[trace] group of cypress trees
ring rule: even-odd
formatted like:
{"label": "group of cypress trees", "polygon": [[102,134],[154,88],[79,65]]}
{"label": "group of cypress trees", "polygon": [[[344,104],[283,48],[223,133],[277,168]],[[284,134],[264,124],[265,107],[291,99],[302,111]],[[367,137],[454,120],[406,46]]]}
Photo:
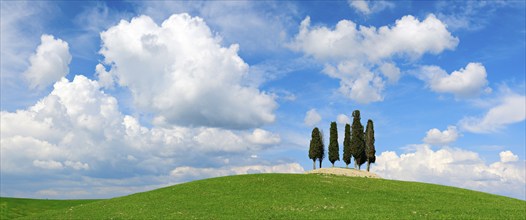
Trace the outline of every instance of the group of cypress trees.
{"label": "group of cypress trees", "polygon": [[[355,169],[359,170],[364,163],[367,163],[367,171],[369,171],[371,163],[375,163],[375,148],[374,144],[375,140],[374,135],[374,128],[373,121],[369,118],[365,131],[363,126],[361,123],[360,110],[355,110],[352,114],[353,118],[352,127],[348,124],[345,125],[345,131],[343,145],[343,155],[342,159],[345,163],[347,168],[351,161],[351,157],[354,158],[355,164]],[[324,147],[323,134],[316,126],[312,132],[309,153],[309,158],[313,160],[313,169],[316,169],[316,160],[319,160],[319,167],[322,168],[322,162],[325,156]],[[330,137],[328,149],[329,159],[333,167],[335,162],[340,160],[339,147],[338,141],[337,126],[336,122],[331,122],[330,131]]]}

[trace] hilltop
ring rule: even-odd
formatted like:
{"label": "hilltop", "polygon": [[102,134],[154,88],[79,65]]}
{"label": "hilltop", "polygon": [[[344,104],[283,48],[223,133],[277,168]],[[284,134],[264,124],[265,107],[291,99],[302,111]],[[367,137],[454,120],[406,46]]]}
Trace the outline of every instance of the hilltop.
{"label": "hilltop", "polygon": [[525,219],[526,201],[458,188],[422,183],[398,181],[375,178],[362,178],[332,175],[306,174],[253,174],[249,175],[230,176],[201,180],[172,186],[155,190],[107,200],[97,201],[63,209],[53,210],[26,217],[30,219],[159,219],[181,218],[188,219],[194,218],[207,219],[277,219],[309,219],[332,218],[346,219],[353,218],[375,219],[440,218],[480,218],[503,219]]}
{"label": "hilltop", "polygon": [[354,177],[358,177],[377,178],[381,178],[381,177],[374,173],[365,171],[347,168],[344,168],[334,167],[332,168],[320,168],[315,170],[311,170],[306,172],[308,174],[321,174],[336,175]]}

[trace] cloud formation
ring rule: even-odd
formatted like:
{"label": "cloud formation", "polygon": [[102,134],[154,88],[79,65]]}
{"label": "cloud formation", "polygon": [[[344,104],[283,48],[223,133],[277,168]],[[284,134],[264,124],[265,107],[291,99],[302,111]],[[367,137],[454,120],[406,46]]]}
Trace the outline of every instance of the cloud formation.
{"label": "cloud formation", "polygon": [[439,20],[432,14],[421,21],[410,15],[405,16],[396,21],[394,26],[371,27],[361,26],[349,20],[340,20],[333,29],[325,26],[319,26],[311,27],[310,17],[305,18],[300,24],[299,31],[290,45],[292,49],[313,57],[325,65],[323,72],[331,77],[340,79],[340,92],[349,98],[360,103],[365,103],[382,101],[386,78],[392,83],[396,82],[400,76],[400,71],[391,60],[396,57],[414,60],[427,53],[432,54],[438,54],[445,50],[453,50],[460,41],[448,31],[446,25]]}
{"label": "cloud formation", "polygon": [[30,65],[24,73],[24,75],[29,82],[31,88],[43,89],[57,81],[69,73],[69,64],[71,61],[72,57],[69,51],[69,47],[68,43],[60,39],[56,39],[51,35],[41,35],[41,43],[37,48],[35,54],[32,54],[29,59]]}
{"label": "cloud formation", "polygon": [[504,95],[500,98],[499,103],[495,106],[489,109],[483,116],[479,117],[465,117],[459,122],[459,126],[464,130],[475,133],[489,133],[496,132],[502,129],[507,125],[524,121],[526,118],[526,96],[513,93],[509,93]]}
{"label": "cloud formation", "polygon": [[376,159],[376,164],[372,166],[371,171],[377,173],[384,178],[411,181],[415,181],[441,184],[504,195],[526,200],[526,190],[524,186],[526,183],[525,169],[526,161],[518,161],[518,156],[509,151],[500,152],[500,161],[487,165],[477,153],[456,148],[443,148],[436,151],[432,150],[428,145],[418,145],[413,152],[397,155],[395,152],[389,151],[382,152]]}
{"label": "cloud formation", "polygon": [[309,109],[311,110],[307,111],[304,119],[304,124],[310,127],[314,126],[320,122],[322,118],[316,110],[317,109]]}
{"label": "cloud formation", "polygon": [[[153,113],[156,117],[153,123],[173,125],[194,126],[206,126],[241,129],[257,127],[275,121],[275,116],[273,112],[277,106],[273,96],[259,90],[255,87],[243,85],[243,80],[248,73],[249,66],[238,56],[238,45],[234,44],[227,48],[221,46],[221,39],[214,35],[202,19],[185,14],[177,14],[169,17],[159,26],[148,16],[135,17],[130,22],[122,20],[119,24],[101,33],[102,45],[101,53],[104,57],[104,63],[110,66],[109,73],[113,74],[120,86],[124,86],[130,89],[136,107],[143,111]],[[105,76],[105,82],[111,81]]]}
{"label": "cloud formation", "polygon": [[394,3],[385,1],[376,1],[356,0],[348,0],[348,3],[350,7],[355,9],[355,11],[364,15],[369,15],[373,13],[379,12],[385,9],[391,8],[395,7]]}
{"label": "cloud formation", "polygon": [[439,129],[435,128],[429,130],[423,140],[426,144],[434,145],[439,146],[447,145],[455,141],[456,141],[460,134],[458,132],[456,126],[448,126],[447,130],[441,131]]}
{"label": "cloud formation", "polygon": [[156,1],[147,1],[138,3],[140,13],[147,15],[153,18],[157,21],[161,21],[168,17],[174,13],[188,13],[205,19],[210,27],[224,38],[225,43],[235,43],[240,45],[240,50],[249,54],[259,54],[280,51],[288,38],[287,31],[293,25],[293,21],[299,12],[298,8],[295,3],[289,2],[281,2],[277,5],[276,2],[264,1],[226,2],[226,1],[180,2],[174,4],[170,2]]}
{"label": "cloud formation", "polygon": [[461,68],[460,70],[454,71],[450,74],[436,66],[427,66],[421,67],[420,73],[418,75],[419,78],[425,81],[430,89],[436,92],[443,93],[450,93],[454,94],[456,98],[471,98],[476,97],[485,92],[491,92],[491,90],[488,86],[487,75],[485,67],[480,63],[468,63],[465,68]]}
{"label": "cloud formation", "polygon": [[[51,93],[29,108],[12,112],[0,111],[1,136],[0,141],[2,178],[15,179],[19,175],[40,175],[46,184],[54,183],[61,184],[75,178],[95,178],[101,181],[117,180],[122,181],[140,174],[145,178],[156,177],[155,181],[143,181],[141,187],[145,187],[157,184],[167,184],[167,180],[160,177],[168,176],[171,170],[180,166],[194,166],[198,164],[213,167],[230,165],[231,158],[246,157],[281,142],[279,135],[263,129],[246,130],[240,131],[209,127],[190,127],[174,126],[146,128],[135,117],[121,113],[116,99],[102,91],[98,82],[77,74],[72,81],[63,78],[55,84]],[[83,189],[100,195],[105,193],[97,191],[100,184],[95,184]],[[75,184],[67,183],[59,192],[66,193],[67,189],[75,190]],[[50,185],[31,186],[31,189],[44,190],[53,189]],[[138,183],[134,182],[128,183],[123,182],[119,187],[126,188]],[[24,186],[8,186],[3,183],[11,192]],[[253,164],[258,161],[241,161],[236,164]],[[61,183],[56,183],[54,178],[59,178]],[[173,178],[169,181],[182,182]],[[56,197],[67,196],[58,193]],[[207,161],[198,160],[205,157]]]}
{"label": "cloud formation", "polygon": [[337,117],[337,123],[342,125],[349,124],[350,124],[350,119],[347,115],[343,114],[339,114]]}

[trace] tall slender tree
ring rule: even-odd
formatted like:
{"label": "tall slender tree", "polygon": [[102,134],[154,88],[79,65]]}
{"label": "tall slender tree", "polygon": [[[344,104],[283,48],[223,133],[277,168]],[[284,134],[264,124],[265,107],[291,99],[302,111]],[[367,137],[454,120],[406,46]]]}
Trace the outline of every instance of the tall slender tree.
{"label": "tall slender tree", "polygon": [[343,155],[342,159],[345,163],[347,168],[348,168],[348,166],[351,162],[352,155],[351,150],[350,140],[351,140],[351,128],[349,124],[346,124],[345,127],[344,139],[343,146],[344,144]]}
{"label": "tall slender tree", "polygon": [[367,159],[367,171],[369,172],[371,163],[375,163],[375,149],[374,142],[375,144],[374,132],[374,127],[373,122],[370,118],[367,123],[365,134],[365,142],[366,144],[365,151]]}
{"label": "tall slender tree", "polygon": [[332,164],[332,167],[334,167],[334,165],[335,161],[339,161],[340,160],[339,155],[339,146],[338,141],[337,126],[336,122],[331,122],[330,131],[330,141],[328,149],[329,153],[329,160]]}
{"label": "tall slender tree", "polygon": [[309,153],[309,158],[313,160],[313,168],[315,171],[316,167],[316,160],[318,159],[319,153],[319,144],[321,140],[320,139],[320,133],[318,128],[316,126],[312,131],[310,144]]}
{"label": "tall slender tree", "polygon": [[365,147],[364,134],[364,130],[363,126],[360,121],[360,110],[356,110],[352,113],[353,119],[351,137],[351,152],[354,158],[355,162],[355,169],[360,169],[361,165],[365,163],[366,162]]}
{"label": "tall slender tree", "polygon": [[325,157],[324,142],[324,137],[323,130],[319,130],[319,134],[318,151],[318,155],[317,157],[319,161],[319,168],[322,168],[322,162]]}

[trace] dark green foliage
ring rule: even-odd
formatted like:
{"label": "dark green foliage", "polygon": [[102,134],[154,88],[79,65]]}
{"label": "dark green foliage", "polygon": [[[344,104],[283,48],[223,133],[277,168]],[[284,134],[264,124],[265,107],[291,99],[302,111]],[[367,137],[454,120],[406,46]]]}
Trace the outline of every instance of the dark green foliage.
{"label": "dark green foliage", "polygon": [[355,168],[360,169],[360,166],[366,162],[365,147],[364,134],[364,130],[363,126],[360,121],[360,110],[356,110],[352,113],[353,119],[351,137],[351,152],[355,160]]}
{"label": "dark green foliage", "polygon": [[338,141],[337,126],[336,122],[331,122],[330,131],[330,141],[328,149],[329,153],[329,160],[332,164],[333,168],[335,163],[333,162],[341,160],[339,158],[339,146]]}
{"label": "dark green foliage", "polygon": [[365,151],[367,159],[367,170],[368,172],[370,168],[370,164],[375,162],[375,152],[376,152],[374,144],[375,143],[374,132],[374,127],[373,122],[370,118],[367,123],[367,125],[365,134],[365,138],[366,146]]}
{"label": "dark green foliage", "polygon": [[343,157],[342,159],[345,163],[347,167],[351,162],[352,153],[351,152],[351,147],[350,143],[351,137],[350,125],[346,123],[345,128],[345,133],[343,145],[344,145],[343,153]]}
{"label": "dark green foliage", "polygon": [[319,139],[320,141],[318,143],[318,155],[317,157],[319,161],[319,168],[322,168],[322,162],[325,157],[324,142],[323,136],[324,138],[323,132],[321,129],[319,132]]}
{"label": "dark green foliage", "polygon": [[316,166],[315,162],[318,157],[319,157],[320,153],[319,150],[320,152],[319,146],[322,140],[319,138],[321,137],[319,129],[316,127],[315,127],[312,132],[311,137],[309,152],[309,158],[313,160],[313,168],[314,170]]}

